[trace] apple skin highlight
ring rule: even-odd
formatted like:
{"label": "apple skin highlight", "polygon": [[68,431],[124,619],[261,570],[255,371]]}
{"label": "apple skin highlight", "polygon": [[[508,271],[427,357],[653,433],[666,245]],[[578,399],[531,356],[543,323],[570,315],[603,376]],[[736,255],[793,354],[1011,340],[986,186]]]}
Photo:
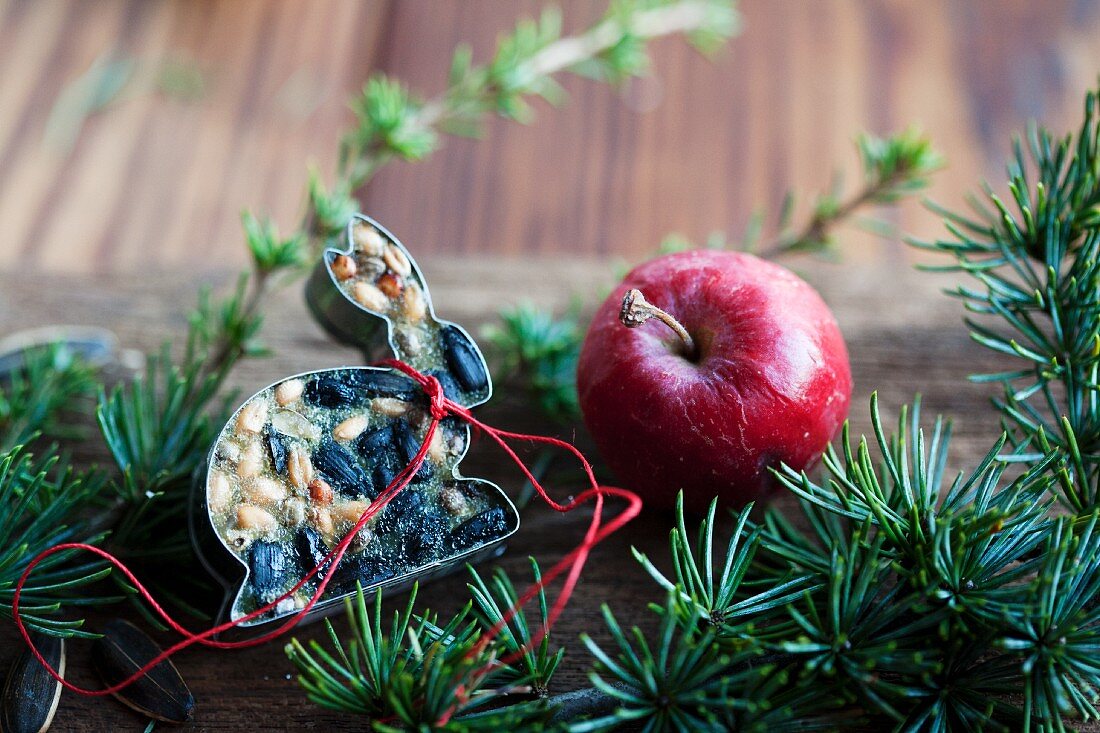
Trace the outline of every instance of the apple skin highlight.
{"label": "apple skin highlight", "polygon": [[[745,253],[703,250],[670,254],[643,264],[631,271],[597,311],[585,339],[578,364],[578,392],[584,420],[600,452],[623,486],[639,493],[650,508],[670,508],[682,488],[686,509],[701,512],[716,494],[727,507],[770,498],[779,487],[769,470],[784,463],[799,471],[814,466],[848,414],[852,383],[847,349],[835,318],[814,289],[787,269]],[[682,340],[657,318],[629,329],[619,319],[624,293],[639,289],[648,301],[674,317],[696,341],[695,354],[686,354]]]}

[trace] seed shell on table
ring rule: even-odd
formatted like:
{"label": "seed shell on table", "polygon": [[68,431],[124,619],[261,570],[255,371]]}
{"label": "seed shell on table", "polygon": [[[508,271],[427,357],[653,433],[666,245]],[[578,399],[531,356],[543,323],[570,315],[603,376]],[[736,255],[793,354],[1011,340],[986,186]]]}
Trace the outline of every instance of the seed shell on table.
{"label": "seed shell on table", "polygon": [[[192,720],[195,706],[194,697],[170,660],[164,660],[134,683],[114,694],[124,704],[153,719],[173,723],[183,723]],[[106,686],[121,683],[162,652],[157,644],[136,626],[119,618],[108,622],[102,631],[103,636],[94,643],[92,649],[92,666]]]}
{"label": "seed shell on table", "polygon": [[[24,647],[14,662],[7,676],[0,701],[0,730],[4,733],[45,733],[49,728],[55,715],[63,688],[38,661],[29,648]],[[66,670],[66,659],[64,639],[33,632],[31,638],[34,645],[50,665],[64,678]]]}

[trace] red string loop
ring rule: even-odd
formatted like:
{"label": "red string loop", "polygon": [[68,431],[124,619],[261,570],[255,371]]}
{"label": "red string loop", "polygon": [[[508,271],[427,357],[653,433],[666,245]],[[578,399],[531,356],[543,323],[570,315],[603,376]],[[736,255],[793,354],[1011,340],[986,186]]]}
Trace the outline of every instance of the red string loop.
{"label": "red string loop", "polygon": [[[355,525],[320,562],[290,589],[269,603],[238,619],[229,621],[200,632],[192,632],[177,622],[125,564],[106,550],[84,543],[63,543],[44,550],[29,562],[16,585],[12,601],[12,616],[20,634],[35,656],[55,680],[74,693],[87,696],[100,696],[113,694],[130,685],[179,651],[196,644],[217,649],[242,649],[260,645],[278,638],[293,629],[318,602],[357,532],[407,486],[422,464],[439,422],[449,415],[454,415],[491,438],[515,464],[543,501],[557,512],[569,512],[591,500],[594,504],[592,517],[581,543],[543,575],[540,581],[531,585],[504,614],[500,622],[483,635],[478,646],[469,652],[472,657],[492,641],[524,605],[560,576],[565,575],[561,590],[548,611],[547,623],[532,638],[532,646],[537,645],[550,630],[568,603],[591,550],[608,536],[637,516],[641,509],[641,500],[636,494],[621,488],[600,486],[596,480],[591,465],[579,450],[570,443],[551,437],[510,432],[493,428],[474,417],[469,410],[446,397],[438,378],[420,372],[402,361],[386,360],[378,363],[404,373],[419,384],[429,398],[430,422],[418,451],[409,463],[370,505]],[[20,612],[21,593],[33,570],[48,557],[68,550],[83,550],[97,555],[118,570],[165,623],[182,637],[126,679],[103,689],[86,689],[64,680],[33,644]],[[509,440],[546,444],[570,452],[581,464],[589,487],[563,505],[553,500],[509,444]],[[322,574],[316,590],[302,609],[275,628],[253,638],[237,641],[218,641],[214,636],[264,615],[320,574],[327,563],[329,568]],[[626,500],[626,507],[608,522],[603,521],[604,500],[607,496]],[[521,656],[522,650],[496,662],[507,663]],[[444,723],[454,713],[452,708],[439,722]]]}

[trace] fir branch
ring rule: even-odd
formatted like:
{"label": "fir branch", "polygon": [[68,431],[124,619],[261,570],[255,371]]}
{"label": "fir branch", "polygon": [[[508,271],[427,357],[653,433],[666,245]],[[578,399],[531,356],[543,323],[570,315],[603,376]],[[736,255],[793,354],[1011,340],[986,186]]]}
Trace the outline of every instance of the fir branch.
{"label": "fir branch", "polygon": [[797,230],[789,226],[789,216],[793,208],[793,197],[789,197],[781,209],[780,222],[782,232],[775,241],[757,254],[768,259],[792,252],[822,252],[834,247],[833,230],[866,206],[892,204],[927,187],[929,176],[944,165],[942,156],[933,148],[929,139],[913,128],[883,139],[865,132],[856,139],[863,175],[862,187],[848,198],[842,196],[839,176],[832,191],[818,195],[813,205],[813,213],[809,221]]}
{"label": "fir branch", "polygon": [[524,388],[529,397],[544,414],[559,422],[575,421],[580,415],[575,379],[583,332],[575,309],[559,318],[525,301],[517,305],[498,312],[500,323],[486,326],[481,332],[492,348],[494,378],[501,383],[510,383]]}
{"label": "fir branch", "polygon": [[958,287],[953,293],[975,317],[966,319],[975,342],[1016,359],[1019,366],[1002,372],[974,376],[975,380],[1003,384],[1004,396],[997,403],[1013,443],[1027,459],[1035,460],[1050,447],[1059,449],[1067,460],[1060,498],[1073,511],[1086,514],[1100,503],[1100,404],[1097,375],[1100,364],[1100,172],[1100,124],[1097,120],[1097,95],[1091,92],[1085,99],[1083,122],[1077,132],[1057,140],[1048,130],[1032,125],[1025,145],[1017,139],[1008,172],[1008,199],[1003,198],[986,185],[983,199],[971,198],[972,214],[959,214],[933,206],[944,218],[951,238],[914,245],[950,256],[954,264],[933,268],[963,272],[976,281],[976,287]]}
{"label": "fir branch", "polygon": [[68,350],[57,345],[32,349],[23,354],[21,367],[0,376],[0,453],[7,452],[40,436],[63,439],[77,437],[82,433],[73,424],[73,418],[88,405],[96,384],[94,371]]}
{"label": "fir branch", "polygon": [[[368,609],[362,589],[345,603],[353,637],[348,643],[342,642],[329,622],[325,621],[332,652],[314,640],[308,647],[294,638],[285,651],[300,672],[299,681],[312,701],[325,708],[367,715],[374,730],[493,731],[505,726],[530,726],[546,722],[553,711],[541,697],[563,653],[550,654],[548,633],[539,649],[520,656],[524,663],[518,667],[497,662],[531,643],[530,627],[522,610],[501,627],[503,632],[487,644],[482,637],[486,630],[504,622],[500,606],[515,603],[515,591],[509,579],[500,570],[494,575],[493,590],[471,569],[474,581],[470,587],[479,610],[475,617],[469,604],[440,627],[431,613],[414,614],[416,593],[415,586],[403,611],[394,615],[387,631],[383,621],[381,590],[375,592],[373,610]],[[547,625],[545,599],[539,596],[540,628]],[[536,580],[540,576],[537,564],[532,560]]]}
{"label": "fir branch", "polygon": [[[784,468],[776,476],[800,497],[807,533],[798,530],[775,508],[753,523],[747,510],[735,516],[725,559],[714,557],[715,509],[704,518],[692,544],[680,509],[671,538],[673,576],[664,575],[645,556],[635,555],[669,598],[657,611],[662,623],[653,641],[637,630],[631,644],[609,614],[607,621],[620,653],[614,658],[593,644],[599,691],[617,701],[617,711],[577,725],[575,730],[607,729],[628,723],[654,729],[782,729],[786,727],[1015,730],[1047,723],[1059,730],[1069,715],[1092,715],[1099,674],[1088,651],[1100,640],[1093,601],[1100,563],[1093,554],[1096,520],[1050,519],[1053,453],[1009,482],[998,456],[1003,440],[971,471],[949,480],[944,474],[949,438],[948,426],[938,419],[929,433],[920,424],[919,404],[902,410],[896,433],[887,433],[874,401],[871,410],[873,437],[851,442],[846,429],[841,451],[826,456],[826,482]],[[717,684],[727,701],[746,701],[734,722],[727,717],[730,707],[710,697]],[[699,679],[684,673],[678,660],[695,659],[708,670]],[[754,696],[758,685],[768,690],[766,698]]]}
{"label": "fir branch", "polygon": [[[79,474],[57,457],[37,460],[21,446],[0,455],[0,507],[5,508],[0,517],[0,613],[9,617],[16,584],[32,558],[44,550],[64,542],[96,543],[104,537],[80,513],[92,505],[102,488],[103,477],[93,473]],[[81,630],[83,622],[79,619],[57,617],[65,609],[116,602],[118,596],[98,594],[91,586],[108,575],[111,569],[103,562],[74,564],[72,551],[53,555],[40,563],[20,596],[20,616],[29,628],[56,636],[91,636]]]}

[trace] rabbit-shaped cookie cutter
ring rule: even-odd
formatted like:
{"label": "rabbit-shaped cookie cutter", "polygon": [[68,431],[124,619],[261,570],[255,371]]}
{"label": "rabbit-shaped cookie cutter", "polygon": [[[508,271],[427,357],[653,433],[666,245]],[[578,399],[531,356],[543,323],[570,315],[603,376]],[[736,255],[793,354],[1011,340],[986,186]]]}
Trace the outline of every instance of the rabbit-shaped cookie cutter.
{"label": "rabbit-shaped cookie cutter", "polygon": [[[237,620],[284,594],[315,567],[419,449],[427,421],[427,398],[421,386],[395,368],[349,366],[294,375],[273,383],[246,400],[223,427],[196,482],[192,507],[192,536],[204,566],[227,588],[222,620]],[[347,225],[347,249],[327,248],[306,285],[306,300],[316,320],[336,339],[361,349],[368,362],[394,357],[438,379],[447,398],[470,409],[491,397],[491,379],[483,356],[470,335],[457,324],[437,319],[424,276],[404,246],[387,230],[367,216],[356,215]],[[415,476],[358,535],[308,617],[319,617],[338,609],[357,584],[390,592],[503,552],[503,542],[519,528],[518,511],[500,488],[487,480],[463,477],[457,469],[469,446],[470,426],[452,417],[443,419]],[[318,577],[264,615],[241,622],[242,627],[264,624],[296,614],[316,588]]]}

